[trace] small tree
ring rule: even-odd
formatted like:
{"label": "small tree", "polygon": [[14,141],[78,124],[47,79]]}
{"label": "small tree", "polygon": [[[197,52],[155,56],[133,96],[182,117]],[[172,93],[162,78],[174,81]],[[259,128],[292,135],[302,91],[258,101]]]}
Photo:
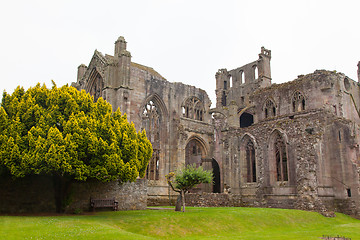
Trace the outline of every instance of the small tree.
{"label": "small tree", "polygon": [[170,186],[174,191],[179,193],[176,205],[175,211],[181,211],[181,205],[182,207],[182,211],[185,212],[185,193],[192,188],[197,185],[203,183],[211,183],[213,178],[213,173],[210,171],[204,170],[201,166],[197,168],[195,164],[191,165],[187,165],[186,167],[179,170],[175,173],[171,171],[166,177],[167,181]]}

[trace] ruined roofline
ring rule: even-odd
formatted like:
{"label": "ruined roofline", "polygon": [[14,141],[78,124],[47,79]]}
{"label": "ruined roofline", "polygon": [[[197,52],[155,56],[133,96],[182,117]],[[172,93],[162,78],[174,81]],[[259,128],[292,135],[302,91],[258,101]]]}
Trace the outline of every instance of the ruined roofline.
{"label": "ruined roofline", "polygon": [[253,94],[254,95],[274,90],[274,89],[287,87],[288,86],[292,86],[298,84],[303,84],[304,82],[317,80],[321,80],[320,76],[321,77],[333,75],[341,76],[350,80],[358,84],[357,82],[347,76],[343,73],[334,71],[324,70],[316,70],[312,73],[311,73],[304,75],[299,75],[296,79],[282,83],[276,84],[278,83],[273,83],[269,86],[264,88],[257,89]]}
{"label": "ruined roofline", "polygon": [[143,65],[133,62],[131,62],[131,66],[139,69],[142,70],[146,71],[153,75],[161,78],[162,79],[167,81],[167,79],[165,78],[155,70],[153,68]]}
{"label": "ruined roofline", "polygon": [[261,48],[261,52],[257,55],[259,56],[258,59],[251,62],[243,65],[239,67],[229,70],[228,72],[237,71],[238,71],[247,67],[250,65],[255,65],[259,63],[262,59],[264,57],[268,57],[266,58],[271,59],[271,50],[267,49],[263,46]]}
{"label": "ruined roofline", "polygon": [[182,85],[186,86],[193,87],[193,88],[203,92],[208,96],[207,92],[203,89],[193,85],[182,83],[184,82],[169,82],[172,84],[178,85]]}

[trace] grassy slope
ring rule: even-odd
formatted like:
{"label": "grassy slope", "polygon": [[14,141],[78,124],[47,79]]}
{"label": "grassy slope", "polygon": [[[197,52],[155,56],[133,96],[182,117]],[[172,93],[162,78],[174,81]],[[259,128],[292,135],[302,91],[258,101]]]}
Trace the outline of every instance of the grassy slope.
{"label": "grassy slope", "polygon": [[323,234],[335,236],[339,235],[355,239],[360,239],[360,221],[341,214],[334,218],[326,218],[316,213],[294,210],[249,208],[187,208],[188,211],[184,213],[165,210],[155,210],[112,212],[104,212],[93,215],[84,215],[45,217],[28,217],[0,216],[0,239],[175,239],[179,238],[194,239],[319,239]]}

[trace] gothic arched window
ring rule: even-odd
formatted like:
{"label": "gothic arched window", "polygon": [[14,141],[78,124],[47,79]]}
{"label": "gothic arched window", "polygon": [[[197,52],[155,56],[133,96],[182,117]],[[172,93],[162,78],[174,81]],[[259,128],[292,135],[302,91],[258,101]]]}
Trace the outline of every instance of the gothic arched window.
{"label": "gothic arched window", "polygon": [[292,100],[292,104],[293,112],[296,112],[305,110],[305,98],[303,94],[299,91],[296,91],[293,95]]}
{"label": "gothic arched window", "polygon": [[246,159],[247,177],[247,182],[256,182],[256,167],[255,154],[255,150],[253,142],[250,140],[248,140],[248,141],[245,147],[246,147]]}
{"label": "gothic arched window", "polygon": [[276,166],[276,180],[279,181],[288,181],[288,163],[286,150],[286,146],[284,141],[280,134],[277,134],[274,143],[274,150]]}
{"label": "gothic arched window", "polygon": [[95,103],[98,99],[98,98],[103,96],[103,92],[104,84],[103,80],[101,76],[97,71],[98,70],[93,69],[89,77],[89,84],[87,88],[87,91],[94,97],[94,101]]}
{"label": "gothic arched window", "polygon": [[153,148],[153,154],[148,166],[146,174],[146,178],[150,180],[159,180],[160,155],[160,136],[161,126],[160,128],[161,118],[160,112],[159,110],[152,100],[150,100],[144,105],[142,112],[142,125],[146,132],[148,138],[152,144]]}
{"label": "gothic arched window", "polygon": [[265,114],[265,118],[276,116],[276,108],[274,102],[270,99],[268,99],[265,103],[264,110]]}
{"label": "gothic arched window", "polygon": [[202,121],[203,121],[204,115],[204,108],[203,104],[198,98],[194,97],[189,97],[182,106],[182,109],[183,117],[197,120]]}

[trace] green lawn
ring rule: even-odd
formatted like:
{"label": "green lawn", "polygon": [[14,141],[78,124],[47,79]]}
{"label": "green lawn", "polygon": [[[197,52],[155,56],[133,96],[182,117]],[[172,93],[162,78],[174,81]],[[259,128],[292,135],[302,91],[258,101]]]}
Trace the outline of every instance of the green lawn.
{"label": "green lawn", "polygon": [[302,239],[319,239],[322,235],[343,236],[353,239],[360,239],[360,221],[342,214],[337,213],[335,218],[327,218],[317,213],[294,210],[250,208],[193,208],[189,207],[185,213],[166,210],[150,210],[134,211],[102,212],[91,215],[51,216],[0,216],[0,239],[182,239]]}

